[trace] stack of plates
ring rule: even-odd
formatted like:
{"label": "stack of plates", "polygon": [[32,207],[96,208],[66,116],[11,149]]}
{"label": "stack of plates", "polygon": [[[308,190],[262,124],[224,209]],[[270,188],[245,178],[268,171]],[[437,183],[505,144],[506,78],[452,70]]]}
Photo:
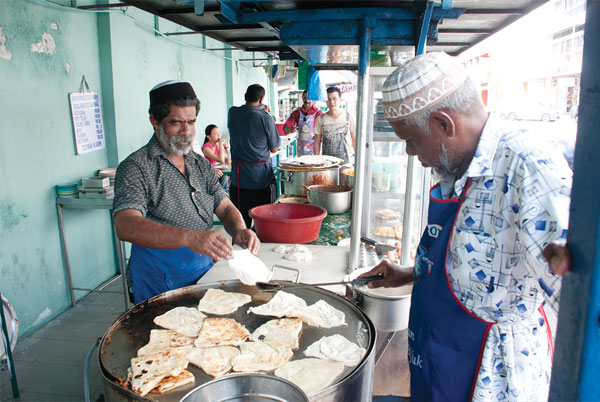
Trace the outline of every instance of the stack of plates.
{"label": "stack of plates", "polygon": [[58,197],[63,198],[77,198],[78,196],[78,182],[74,182],[72,183],[68,183],[60,184],[56,185],[57,193]]}
{"label": "stack of plates", "polygon": [[115,176],[116,172],[116,168],[103,168],[98,171],[98,176],[103,177],[109,177],[110,182],[110,186],[114,186]]}

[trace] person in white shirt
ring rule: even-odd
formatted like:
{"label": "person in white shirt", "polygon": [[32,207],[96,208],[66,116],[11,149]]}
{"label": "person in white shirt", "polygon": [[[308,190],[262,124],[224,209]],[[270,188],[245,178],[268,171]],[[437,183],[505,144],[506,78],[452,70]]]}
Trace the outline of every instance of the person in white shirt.
{"label": "person in white shirt", "polygon": [[350,114],[345,110],[339,108],[341,97],[341,91],[336,87],[329,87],[327,90],[327,102],[328,112],[317,117],[314,130],[314,155],[324,154],[340,158],[346,163],[354,161],[355,139],[355,125],[354,120]]}

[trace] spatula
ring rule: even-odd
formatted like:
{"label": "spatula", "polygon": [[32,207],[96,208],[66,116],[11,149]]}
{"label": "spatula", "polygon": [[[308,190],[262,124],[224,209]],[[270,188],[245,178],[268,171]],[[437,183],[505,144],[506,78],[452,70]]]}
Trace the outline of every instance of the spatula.
{"label": "spatula", "polygon": [[393,251],[397,249],[395,246],[382,243],[376,241],[372,239],[365,237],[361,237],[361,241],[372,246],[374,246],[379,253],[385,253],[389,251]]}

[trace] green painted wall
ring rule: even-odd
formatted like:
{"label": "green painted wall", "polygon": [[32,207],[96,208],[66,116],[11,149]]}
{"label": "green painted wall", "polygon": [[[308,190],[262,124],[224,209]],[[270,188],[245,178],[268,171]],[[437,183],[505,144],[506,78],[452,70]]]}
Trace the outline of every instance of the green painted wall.
{"label": "green painted wall", "polygon": [[[182,79],[192,83],[202,103],[196,129],[202,141],[204,127],[210,123],[218,124],[226,134],[226,119],[228,106],[242,104],[245,88],[250,84],[259,83],[268,89],[269,83],[263,69],[252,67],[252,62],[239,62],[235,60],[253,56],[239,51],[211,52],[203,48],[222,48],[223,44],[201,36],[187,36],[178,43],[153,33],[154,16],[129,6],[125,14],[118,10],[102,13],[83,12],[47,5],[37,0],[1,0],[0,5],[0,129],[0,286],[0,291],[13,305],[19,319],[20,336],[27,333],[71,306],[62,256],[55,202],[55,185],[95,174],[99,168],[115,165],[148,141],[152,133],[147,114],[149,89],[157,83],[169,79]],[[116,274],[109,215],[106,210],[63,210],[65,228],[74,283],[80,287],[95,287]],[[78,91],[83,74],[93,91],[100,92],[106,140],[106,149],[76,156],[68,99],[68,93]],[[165,33],[185,29],[161,19],[158,28]],[[39,53],[31,49],[45,48],[47,53]],[[79,299],[86,292],[75,292]],[[275,101],[269,92],[271,107]]]}

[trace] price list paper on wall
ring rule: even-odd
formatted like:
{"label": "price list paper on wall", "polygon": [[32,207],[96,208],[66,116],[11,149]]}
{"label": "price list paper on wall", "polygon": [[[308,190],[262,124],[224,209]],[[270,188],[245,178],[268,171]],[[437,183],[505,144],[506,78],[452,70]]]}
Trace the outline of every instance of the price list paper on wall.
{"label": "price list paper on wall", "polygon": [[99,95],[97,92],[75,92],[69,94],[77,154],[82,154],[87,153],[105,148],[105,142]]}

